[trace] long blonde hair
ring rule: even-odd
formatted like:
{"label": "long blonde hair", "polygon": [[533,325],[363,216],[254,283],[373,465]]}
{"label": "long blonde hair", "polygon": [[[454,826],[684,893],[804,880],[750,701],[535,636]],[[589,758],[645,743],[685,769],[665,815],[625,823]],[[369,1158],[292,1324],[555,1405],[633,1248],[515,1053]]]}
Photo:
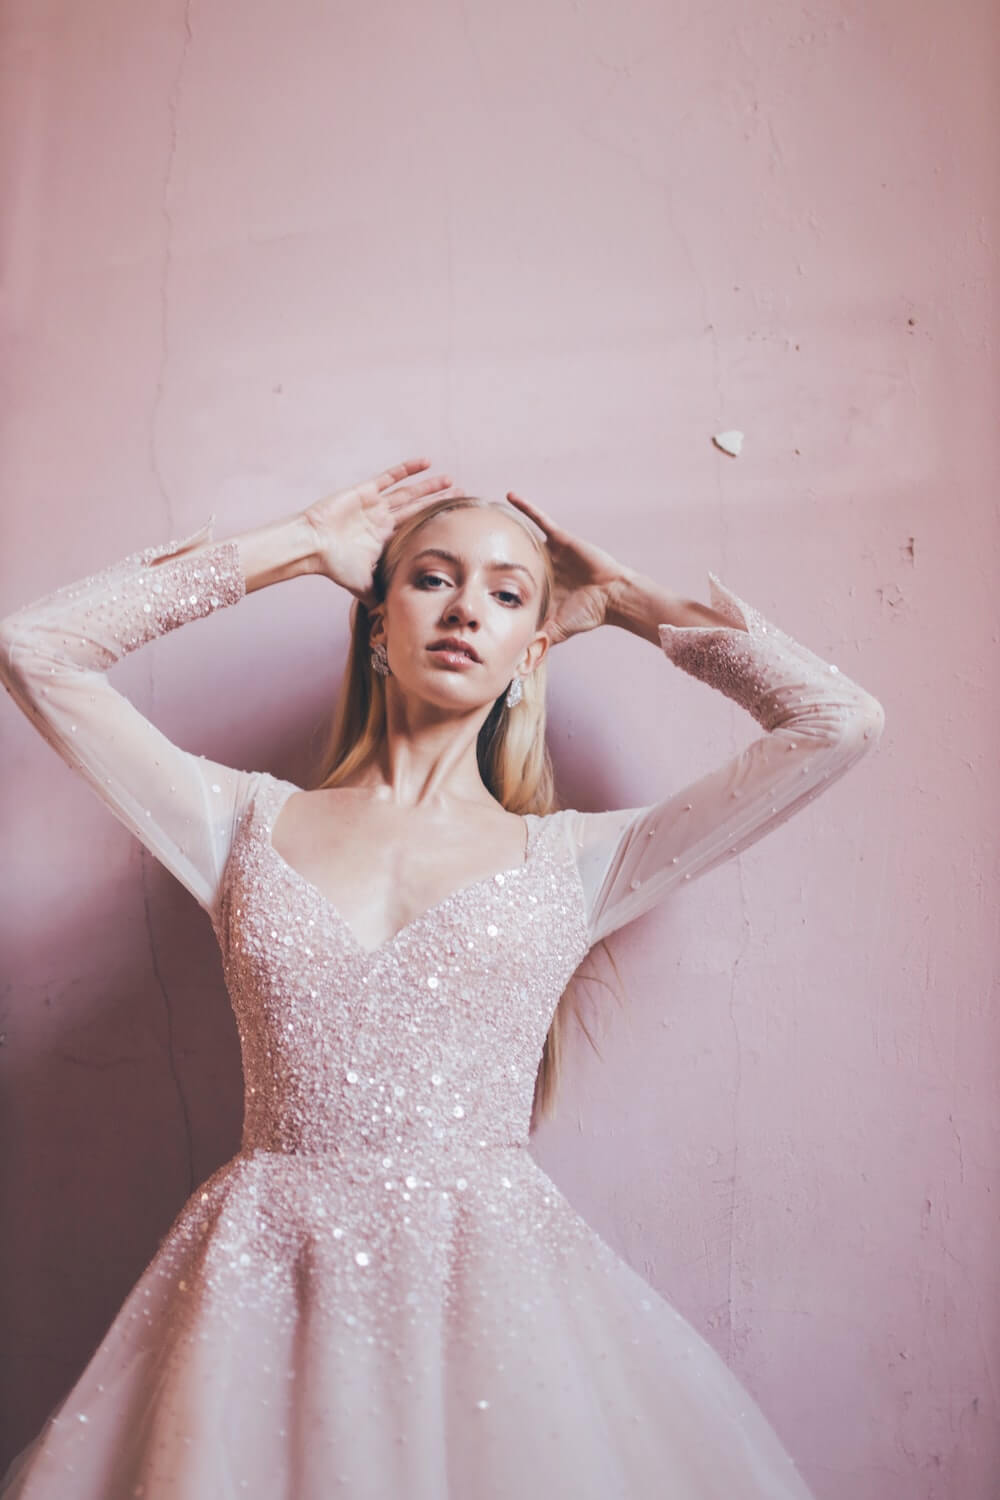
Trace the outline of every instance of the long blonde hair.
{"label": "long blonde hair", "polygon": [[[545,658],[522,682],[522,700],[514,711],[506,706],[506,689],[497,697],[478,734],[477,761],[485,787],[507,811],[520,815],[529,813],[543,816],[559,809],[551,760],[546,742],[546,665]],[[385,680],[373,670],[371,658],[371,611],[356,598],[350,613],[351,638],[341,688],[320,760],[315,789],[336,788],[369,764],[375,756],[386,732]],[[373,572],[374,603],[382,605],[401,557],[413,533],[446,511],[473,508],[495,508],[522,526],[538,552],[543,574],[536,622],[539,627],[549,611],[555,586],[550,553],[526,520],[513,506],[473,496],[458,496],[431,503],[398,526],[386,544]],[[535,1086],[531,1126],[553,1112],[559,1079],[563,1043],[571,1008],[593,1047],[593,1039],[577,1006],[572,986],[560,998],[546,1037]]]}

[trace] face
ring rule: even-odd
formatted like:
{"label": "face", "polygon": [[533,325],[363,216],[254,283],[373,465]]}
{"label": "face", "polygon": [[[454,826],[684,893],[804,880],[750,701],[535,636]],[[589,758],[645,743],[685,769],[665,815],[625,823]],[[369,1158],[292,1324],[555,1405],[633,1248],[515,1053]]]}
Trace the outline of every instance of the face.
{"label": "face", "polygon": [[[383,608],[376,614],[371,639],[385,643],[392,675],[386,682],[436,704],[466,709],[492,703],[516,675],[525,676],[543,659],[549,642],[536,626],[544,579],[544,566],[531,540],[522,527],[493,508],[469,508],[442,513],[413,533],[392,577]],[[440,647],[448,637],[466,646],[474,655]]]}

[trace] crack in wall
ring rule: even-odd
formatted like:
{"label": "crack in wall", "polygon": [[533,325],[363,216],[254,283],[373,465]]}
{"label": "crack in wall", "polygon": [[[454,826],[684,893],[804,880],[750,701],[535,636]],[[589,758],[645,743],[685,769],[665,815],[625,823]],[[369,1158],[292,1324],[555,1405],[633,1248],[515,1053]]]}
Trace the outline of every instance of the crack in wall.
{"label": "crack in wall", "polygon": [[161,201],[161,212],[165,225],[163,257],[160,280],[160,345],[150,423],[150,459],[157,485],[164,502],[169,532],[173,536],[175,529],[172,504],[160,465],[157,441],[158,422],[164,398],[166,372],[169,359],[169,286],[173,262],[174,224],[170,204],[178,146],[178,124],[183,81],[193,37],[191,22],[192,0],[185,0],[183,16],[184,36],[180,57],[167,102],[169,141]]}
{"label": "crack in wall", "polygon": [[454,352],[456,319],[455,314],[455,270],[453,202],[450,176],[446,176],[445,188],[447,201],[445,219],[447,305],[446,328],[443,376],[444,380],[444,402],[443,425],[447,434],[449,449],[454,456],[452,461],[457,465],[459,457],[453,424],[454,404]]}
{"label": "crack in wall", "polygon": [[[150,462],[164,505],[168,537],[178,532],[171,499],[160,464],[157,439],[160,415],[164,399],[167,367],[169,362],[170,284],[173,261],[174,222],[170,205],[178,147],[178,126],[183,82],[193,38],[191,15],[193,0],[185,0],[183,15],[183,43],[167,102],[169,140],[161,200],[161,212],[165,227],[160,283],[160,345],[150,417]],[[143,907],[151,964],[162,1001],[166,1027],[166,1058],[169,1075],[175,1091],[183,1124],[188,1197],[195,1189],[193,1142],[190,1115],[179,1075],[174,1045],[173,1003],[161,972],[152,921],[148,890],[147,849],[140,847]],[[148,683],[150,712],[155,693],[155,676],[150,656]]]}
{"label": "crack in wall", "polygon": [[168,1071],[176,1094],[183,1124],[187,1178],[186,1198],[195,1190],[193,1139],[190,1116],[177,1065],[174,1043],[173,1009],[171,998],[160,969],[157,946],[152,922],[148,888],[147,850],[141,846],[141,882],[144,916],[151,964],[154,976],[162,1001],[166,1027],[166,1055]]}
{"label": "crack in wall", "polygon": [[964,1168],[964,1159],[961,1134],[955,1122],[953,1113],[949,1111],[948,1118],[954,1137],[956,1143],[959,1167],[959,1175],[960,1185],[964,1185],[965,1181]]}
{"label": "crack in wall", "polygon": [[99,1058],[89,1054],[81,1054],[61,1048],[54,1048],[50,1055],[62,1061],[83,1067],[90,1071],[103,1072],[114,1068],[135,1066],[141,1059],[129,1054],[107,1058]]}
{"label": "crack in wall", "polygon": [[739,1115],[742,1079],[742,1044],[736,1012],[736,999],[738,971],[750,942],[750,924],[747,912],[747,899],[741,859],[736,855],[735,860],[738,877],[742,935],[742,941],[733,963],[730,976],[729,1011],[735,1045],[735,1075],[732,1094],[732,1128],[733,1148],[728,1234],[727,1298],[726,1303],[727,1329],[727,1358],[731,1366],[737,1352],[735,1348],[733,1311],[735,1272],[735,1246],[739,1168]]}

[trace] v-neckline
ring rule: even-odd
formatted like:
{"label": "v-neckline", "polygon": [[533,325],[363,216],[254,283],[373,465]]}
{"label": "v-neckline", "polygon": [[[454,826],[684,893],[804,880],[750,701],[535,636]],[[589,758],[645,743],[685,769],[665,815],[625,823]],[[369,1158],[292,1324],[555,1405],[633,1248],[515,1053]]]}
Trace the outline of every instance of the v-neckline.
{"label": "v-neckline", "polygon": [[526,870],[532,857],[538,821],[537,814],[520,814],[525,826],[525,857],[520,865],[493,872],[454,890],[409,921],[374,948],[368,948],[360,940],[336,903],[295,867],[289,863],[273,844],[272,832],[282,807],[294,792],[304,790],[295,784],[266,773],[271,791],[267,811],[263,819],[264,842],[272,857],[304,887],[320,901],[338,923],[358,953],[366,959],[373,960],[394,946],[405,936],[459,898],[495,881],[498,875],[515,876]]}

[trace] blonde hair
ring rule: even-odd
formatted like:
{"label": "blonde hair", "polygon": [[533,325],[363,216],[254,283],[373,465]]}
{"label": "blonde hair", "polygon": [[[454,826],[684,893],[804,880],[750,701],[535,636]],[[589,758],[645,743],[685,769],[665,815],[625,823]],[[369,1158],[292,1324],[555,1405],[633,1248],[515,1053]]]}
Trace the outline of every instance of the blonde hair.
{"label": "blonde hair", "polygon": [[[508,812],[519,814],[545,815],[558,810],[552,765],[546,741],[545,658],[522,682],[522,700],[513,711],[506,706],[506,689],[498,696],[480,729],[477,742],[477,762],[485,787]],[[316,790],[336,787],[372,762],[385,735],[386,722],[384,679],[374,671],[371,659],[371,611],[356,598],[350,613],[351,638],[339,696],[320,759]],[[495,508],[519,524],[532,541],[542,563],[542,583],[536,623],[539,627],[549,612],[555,583],[549,551],[522,514],[510,505],[473,496],[457,496],[433,502],[397,527],[383,549],[373,573],[374,604],[384,604],[392,578],[411,536],[430,521],[449,510]],[[575,992],[568,988],[557,1005],[546,1039],[535,1085],[531,1127],[554,1110],[566,1027],[569,1023],[568,1000],[592,1046],[594,1041],[575,1003]]]}

